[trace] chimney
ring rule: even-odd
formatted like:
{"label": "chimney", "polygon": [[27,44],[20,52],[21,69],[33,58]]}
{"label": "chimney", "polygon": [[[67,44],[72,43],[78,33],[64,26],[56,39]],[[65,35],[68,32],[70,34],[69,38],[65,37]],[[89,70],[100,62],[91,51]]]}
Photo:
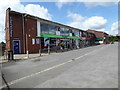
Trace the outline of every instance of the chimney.
{"label": "chimney", "polygon": [[11,10],[10,6],[6,11],[10,12]]}

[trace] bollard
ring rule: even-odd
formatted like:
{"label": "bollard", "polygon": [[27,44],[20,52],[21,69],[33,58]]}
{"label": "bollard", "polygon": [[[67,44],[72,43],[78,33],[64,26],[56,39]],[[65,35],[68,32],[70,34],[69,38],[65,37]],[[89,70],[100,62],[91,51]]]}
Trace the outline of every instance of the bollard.
{"label": "bollard", "polygon": [[4,55],[4,59],[7,60],[8,58],[8,51],[5,50]]}
{"label": "bollard", "polygon": [[7,58],[6,55],[7,57],[6,52],[5,50],[4,55],[4,60],[8,59]]}
{"label": "bollard", "polygon": [[48,54],[50,54],[50,46],[48,46]]}
{"label": "bollard", "polygon": [[50,49],[48,49],[48,54],[50,54]]}
{"label": "bollard", "polygon": [[27,49],[27,58],[29,58],[29,51]]}
{"label": "bollard", "polygon": [[13,55],[13,51],[11,51],[10,56],[11,56],[11,60],[14,60]]}
{"label": "bollard", "polygon": [[41,48],[39,51],[39,56],[41,56]]}
{"label": "bollard", "polygon": [[7,59],[6,50],[4,53],[4,60],[6,60]]}

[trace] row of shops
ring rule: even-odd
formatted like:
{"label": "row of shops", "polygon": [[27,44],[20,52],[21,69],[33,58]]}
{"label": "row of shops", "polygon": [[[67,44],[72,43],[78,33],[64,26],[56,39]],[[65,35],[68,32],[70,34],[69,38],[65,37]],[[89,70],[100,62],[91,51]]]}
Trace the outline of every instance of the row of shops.
{"label": "row of shops", "polygon": [[49,50],[52,51],[57,51],[55,52],[62,50],[62,51],[66,50],[77,49],[90,46],[95,45],[95,43],[96,37],[94,33],[71,27],[66,25],[61,24],[47,20],[27,14],[21,13],[14,11],[12,11],[9,7],[6,11],[6,29],[5,27],[6,33],[6,47],[7,51],[13,51],[14,54],[27,53],[38,53],[39,51],[44,52]]}
{"label": "row of shops", "polygon": [[[93,43],[92,40],[88,40],[84,39],[86,40],[76,39],[70,39],[56,38],[43,37],[42,36],[40,40],[41,42],[41,47],[42,51],[44,51],[50,49],[52,51],[66,50],[77,49],[85,47],[94,45],[94,41]],[[37,40],[36,43],[38,43]]]}

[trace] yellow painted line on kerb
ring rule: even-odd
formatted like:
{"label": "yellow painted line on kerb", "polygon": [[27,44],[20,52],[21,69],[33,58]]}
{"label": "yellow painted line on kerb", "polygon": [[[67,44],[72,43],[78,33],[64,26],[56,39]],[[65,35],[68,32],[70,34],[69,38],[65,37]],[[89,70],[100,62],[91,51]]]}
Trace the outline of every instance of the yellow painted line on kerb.
{"label": "yellow painted line on kerb", "polygon": [[[23,77],[16,80],[12,81],[8,83],[9,86],[14,84],[20,81],[33,76],[37,75],[41,73],[46,72],[55,68],[59,67],[68,63],[72,62],[74,60],[69,60],[69,61],[56,65],[49,68],[36,73]],[[93,53],[103,48],[104,48],[106,47],[102,47],[102,48],[95,50],[91,52],[85,54],[81,56],[74,59],[75,60],[79,60],[77,59],[83,58],[83,57]],[[1,86],[0,87],[1,88],[3,88],[7,86],[5,85]],[[107,44],[107,46],[108,46],[108,45]]]}

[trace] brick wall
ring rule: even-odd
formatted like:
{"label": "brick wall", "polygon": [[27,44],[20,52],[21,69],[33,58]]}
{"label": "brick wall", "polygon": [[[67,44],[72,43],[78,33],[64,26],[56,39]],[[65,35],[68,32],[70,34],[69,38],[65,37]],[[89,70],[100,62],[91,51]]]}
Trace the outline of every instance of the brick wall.
{"label": "brick wall", "polygon": [[[28,49],[29,53],[38,53],[40,48],[40,44],[32,44],[32,39],[34,38],[36,42],[36,38],[40,38],[39,39],[41,38],[35,36],[37,36],[37,20],[34,18],[27,16],[23,17],[22,14],[18,13],[13,13],[15,12],[11,11],[8,9],[6,12],[6,48],[9,52],[9,50],[13,50],[13,40],[20,40],[20,53],[26,53]],[[12,25],[12,32],[11,34],[10,23],[10,18],[13,18],[11,19],[12,21],[11,20]],[[23,30],[23,26],[24,24],[24,28]]]}
{"label": "brick wall", "polygon": [[23,25],[22,20],[22,15],[21,15],[10,13],[10,15],[12,18],[13,31],[11,39],[11,48],[13,51],[13,40],[20,40],[20,50],[21,52],[19,53],[24,53],[23,46],[24,46],[23,41],[23,27],[22,29]]}
{"label": "brick wall", "polygon": [[36,37],[37,35],[37,20],[33,18],[29,17],[26,17],[25,20],[25,29],[26,33],[25,31],[26,35],[26,50],[28,50],[30,54],[31,53],[38,53],[40,48],[40,44],[35,44],[37,43],[33,44],[32,43],[32,39],[33,39],[37,40],[35,39],[40,37]]}

